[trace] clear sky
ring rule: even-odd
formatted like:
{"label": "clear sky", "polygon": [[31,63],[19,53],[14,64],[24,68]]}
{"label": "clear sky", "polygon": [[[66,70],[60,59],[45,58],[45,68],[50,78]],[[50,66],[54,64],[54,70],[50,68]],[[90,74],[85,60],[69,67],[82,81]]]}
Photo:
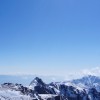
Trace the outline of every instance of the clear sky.
{"label": "clear sky", "polygon": [[0,0],[0,74],[12,74],[21,73],[47,75],[67,75],[68,72],[74,72],[72,71],[88,68],[99,67],[100,65],[100,0]]}

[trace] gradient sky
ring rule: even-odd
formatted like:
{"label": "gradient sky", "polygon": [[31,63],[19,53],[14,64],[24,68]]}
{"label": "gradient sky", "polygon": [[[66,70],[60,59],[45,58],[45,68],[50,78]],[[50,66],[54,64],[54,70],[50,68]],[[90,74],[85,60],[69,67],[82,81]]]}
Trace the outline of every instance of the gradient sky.
{"label": "gradient sky", "polygon": [[25,74],[29,74],[52,75],[67,75],[68,72],[71,72],[87,68],[99,67],[100,65],[100,0],[0,0],[0,74],[14,74],[18,73]]}

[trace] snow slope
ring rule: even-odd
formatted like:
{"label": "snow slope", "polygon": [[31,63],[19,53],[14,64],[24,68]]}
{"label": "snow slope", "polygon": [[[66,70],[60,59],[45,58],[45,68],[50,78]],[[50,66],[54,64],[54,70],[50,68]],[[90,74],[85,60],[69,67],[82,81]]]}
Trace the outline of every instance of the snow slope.
{"label": "snow slope", "polygon": [[88,75],[89,76],[85,76],[79,79],[69,80],[71,81],[57,82],[52,82],[48,84],[46,84],[43,80],[38,77],[34,78],[27,87],[17,83],[16,84],[12,83],[5,83],[0,85],[0,100],[100,100],[100,78],[96,76]]}

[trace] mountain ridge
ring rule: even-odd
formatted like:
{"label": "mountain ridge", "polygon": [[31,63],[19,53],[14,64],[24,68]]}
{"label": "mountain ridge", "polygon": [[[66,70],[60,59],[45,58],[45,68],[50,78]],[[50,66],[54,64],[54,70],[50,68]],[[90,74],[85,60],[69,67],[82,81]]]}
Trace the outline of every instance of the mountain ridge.
{"label": "mountain ridge", "polygon": [[99,86],[100,81],[100,77],[89,75],[87,76],[85,76],[79,79],[74,79],[69,81],[59,82],[53,82],[46,84],[41,78],[37,77],[36,77],[30,82],[29,86],[24,86],[21,84],[15,83],[17,84],[11,83],[4,83],[0,85],[0,99],[3,100],[21,100],[22,97],[23,99],[24,100],[100,100],[100,84]]}

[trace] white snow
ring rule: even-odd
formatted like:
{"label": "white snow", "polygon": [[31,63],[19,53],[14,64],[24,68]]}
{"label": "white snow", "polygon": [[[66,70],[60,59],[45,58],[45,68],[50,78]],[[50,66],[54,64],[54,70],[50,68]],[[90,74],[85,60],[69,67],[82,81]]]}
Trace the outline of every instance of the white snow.
{"label": "white snow", "polygon": [[8,89],[0,88],[0,100],[31,100],[33,99],[28,96],[20,94],[20,92],[18,91],[16,91]]}

